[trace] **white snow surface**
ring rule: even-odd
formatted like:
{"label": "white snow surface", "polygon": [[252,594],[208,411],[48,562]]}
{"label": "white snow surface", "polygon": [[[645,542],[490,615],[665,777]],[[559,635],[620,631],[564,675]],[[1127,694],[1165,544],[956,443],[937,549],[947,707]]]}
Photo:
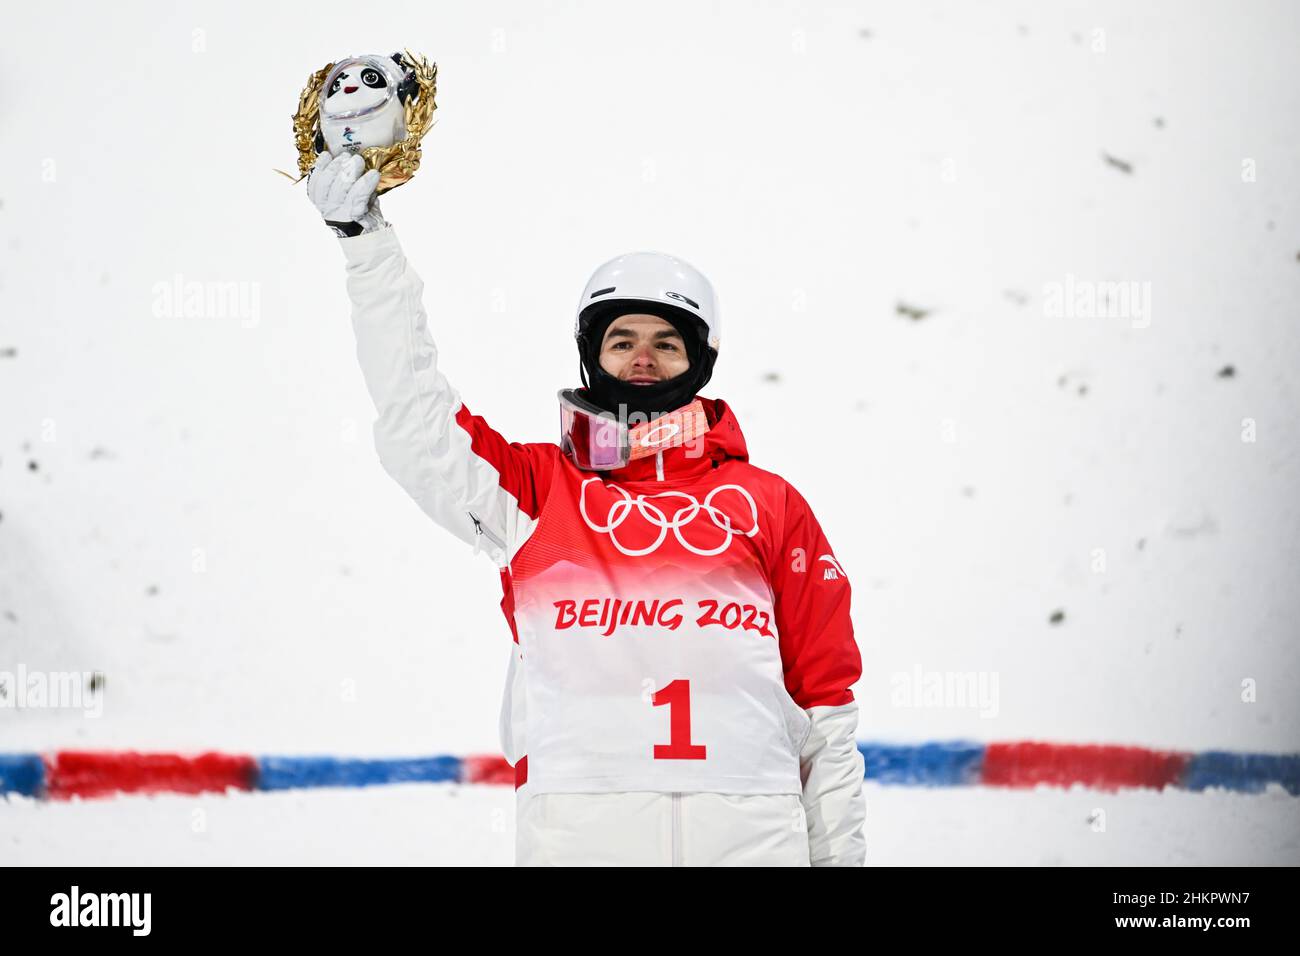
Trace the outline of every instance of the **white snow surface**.
{"label": "white snow surface", "polygon": [[[499,752],[497,721],[510,642],[495,568],[426,518],[379,466],[369,432],[374,413],[356,365],[339,247],[298,186],[271,170],[295,168],[289,120],[308,74],[346,53],[415,49],[439,62],[439,107],[419,175],[381,203],[419,274],[444,370],[469,407],[513,441],[555,440],[555,389],[578,383],[572,312],[589,271],[624,250],[662,248],[699,265],[718,289],[725,340],[708,395],[732,403],[756,464],[786,477],[809,499],[853,585],[862,739],[1103,742],[1197,751],[1300,752],[1298,347],[1300,343],[1300,91],[1294,52],[1300,7],[1290,2],[882,3],[385,4],[383,15],[357,17],[354,3],[87,5],[63,1],[15,6],[0,67],[0,250],[0,670],[104,672],[103,716],[68,708],[0,708],[0,753],[82,748],[378,756]],[[0,804],[0,856],[7,862],[511,862],[511,788],[406,785],[373,790]],[[868,785],[871,863],[1300,863],[1300,801],[1282,794],[905,789]],[[1053,316],[1052,284],[1125,282],[1150,291],[1149,316]],[[931,706],[899,696],[913,673],[980,677],[991,699]],[[191,282],[243,292],[244,312],[169,307],[165,290]],[[1108,807],[1104,833],[1086,821]]]}

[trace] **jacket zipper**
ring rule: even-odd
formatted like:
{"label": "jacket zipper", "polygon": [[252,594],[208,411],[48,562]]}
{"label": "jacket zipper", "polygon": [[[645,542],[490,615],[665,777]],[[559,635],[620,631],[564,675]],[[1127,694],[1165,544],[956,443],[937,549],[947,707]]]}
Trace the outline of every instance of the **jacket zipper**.
{"label": "jacket zipper", "polygon": [[475,514],[471,512],[466,512],[474,523],[476,535],[474,554],[477,555],[480,549],[481,543],[481,539],[485,537],[504,552],[504,543],[493,533],[485,529],[480,521]]}
{"label": "jacket zipper", "polygon": [[671,865],[675,867],[681,866],[680,837],[680,823],[681,815],[680,804],[681,792],[672,792],[672,858]]}

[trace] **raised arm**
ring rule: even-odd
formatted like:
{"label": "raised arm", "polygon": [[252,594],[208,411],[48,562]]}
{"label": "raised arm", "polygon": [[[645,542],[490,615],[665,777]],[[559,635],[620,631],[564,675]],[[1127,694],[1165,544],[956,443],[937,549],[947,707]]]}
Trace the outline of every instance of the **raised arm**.
{"label": "raised arm", "polygon": [[438,352],[429,332],[422,300],[423,282],[407,261],[391,225],[386,224],[337,239],[346,258],[347,282],[360,367],[378,414],[374,427],[375,446],[384,469],[399,483],[426,514],[462,540],[488,553],[499,567],[505,566],[536,524],[550,484],[557,446],[540,443],[510,443],[467,407],[438,367]]}

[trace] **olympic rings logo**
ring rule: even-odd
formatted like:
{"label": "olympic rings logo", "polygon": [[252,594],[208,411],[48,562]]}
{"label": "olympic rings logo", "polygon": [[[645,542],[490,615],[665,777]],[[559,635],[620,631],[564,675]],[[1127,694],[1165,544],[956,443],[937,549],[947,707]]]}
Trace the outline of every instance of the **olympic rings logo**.
{"label": "olympic rings logo", "polygon": [[[701,503],[687,492],[671,490],[649,495],[632,496],[624,489],[612,483],[608,485],[623,497],[613,503],[605,524],[595,524],[586,510],[586,488],[589,483],[600,480],[597,475],[584,480],[580,490],[579,509],[584,520],[592,530],[608,534],[612,543],[623,555],[642,556],[656,551],[665,540],[670,529],[684,549],[701,556],[717,555],[729,548],[735,536],[752,537],[758,532],[758,509],[755,501],[747,490],[736,484],[720,485],[712,489]],[[626,548],[619,540],[615,532],[635,509],[658,530],[658,535],[650,546],[637,549]],[[752,523],[751,529],[743,530],[733,527],[729,516],[712,504],[713,497],[724,490],[736,490],[748,502]],[[697,547],[683,536],[682,529],[690,525],[701,511],[706,512],[715,527],[727,533],[724,539],[717,547],[705,549]],[[671,497],[682,498],[687,502],[675,511],[670,519],[663,508],[651,503],[651,499]]]}

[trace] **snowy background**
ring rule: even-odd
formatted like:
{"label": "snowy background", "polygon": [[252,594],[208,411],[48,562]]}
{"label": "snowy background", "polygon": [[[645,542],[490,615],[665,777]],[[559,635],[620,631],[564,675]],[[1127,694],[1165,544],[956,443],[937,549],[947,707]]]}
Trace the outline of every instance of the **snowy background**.
{"label": "snowy background", "polygon": [[[590,269],[624,250],[662,248],[699,266],[718,288],[725,338],[706,394],[732,403],[756,464],[785,476],[809,498],[854,586],[853,616],[864,659],[859,739],[1102,742],[1187,750],[1300,751],[1300,429],[1295,422],[1300,352],[1300,6],[1289,2],[1135,3],[411,3],[20,5],[7,13],[0,70],[0,296],[0,671],[103,671],[103,716],[67,709],[0,709],[0,753],[85,748],[375,756],[498,753],[497,721],[510,645],[495,566],[428,521],[378,464],[369,431],[374,414],[354,358],[341,252],[303,192],[272,169],[295,169],[289,120],[307,75],[342,54],[412,48],[439,62],[439,106],[417,179],[382,202],[420,276],[444,370],[470,407],[513,441],[554,440],[556,389],[578,383],[572,312]],[[0,856],[8,862],[511,862],[514,794],[507,788],[411,785],[366,791],[0,803]],[[870,863],[1300,863],[1300,800],[1281,794],[919,791],[868,785]],[[994,696],[933,706],[900,695],[920,679],[973,673]],[[1126,309],[1053,308],[1055,292],[1104,283],[1147,291]],[[242,309],[185,311],[166,289],[237,287]],[[1108,810],[1104,834],[1087,823],[1096,808]]]}

